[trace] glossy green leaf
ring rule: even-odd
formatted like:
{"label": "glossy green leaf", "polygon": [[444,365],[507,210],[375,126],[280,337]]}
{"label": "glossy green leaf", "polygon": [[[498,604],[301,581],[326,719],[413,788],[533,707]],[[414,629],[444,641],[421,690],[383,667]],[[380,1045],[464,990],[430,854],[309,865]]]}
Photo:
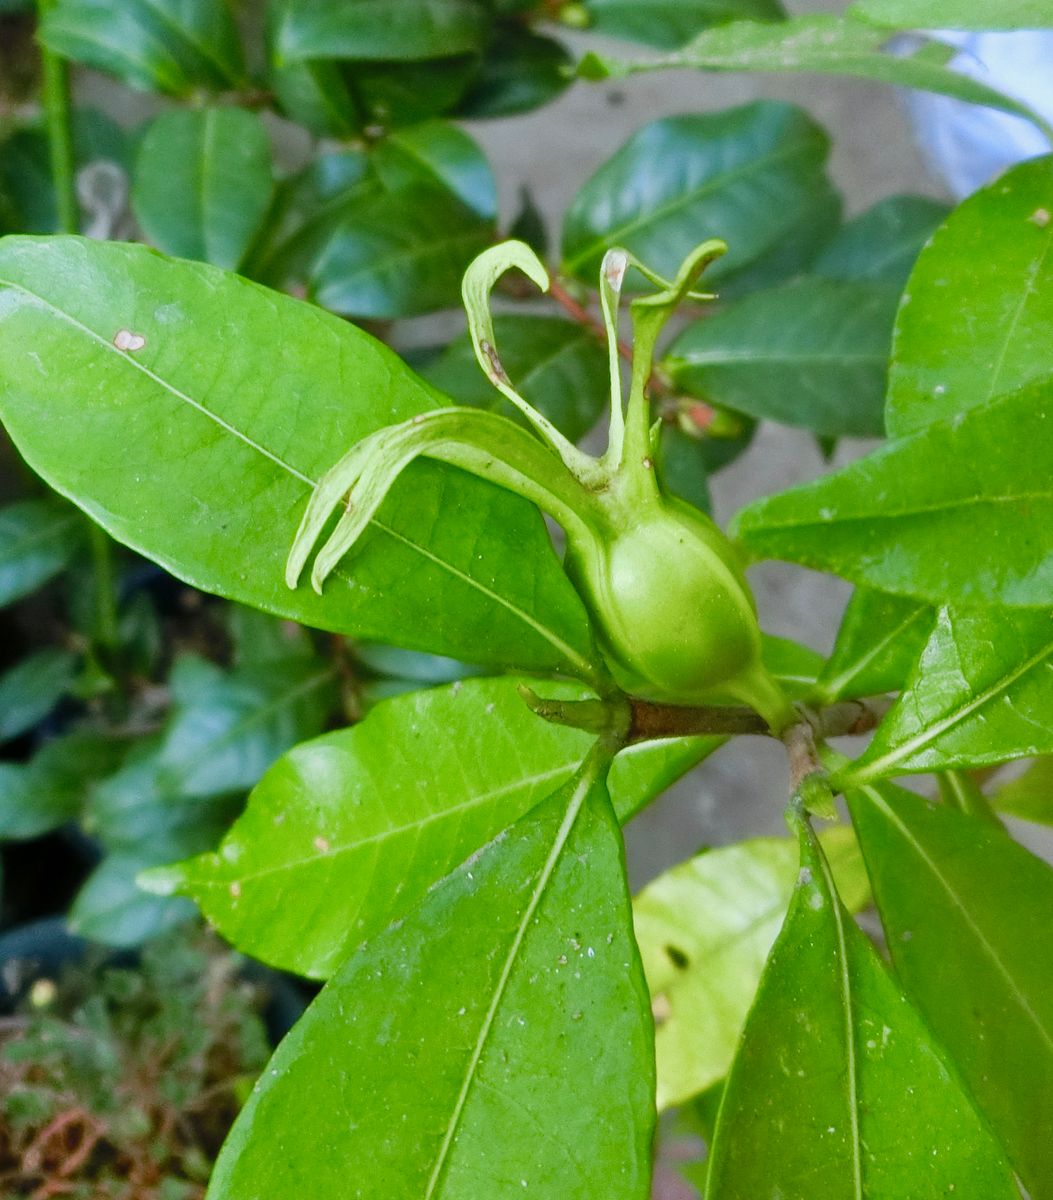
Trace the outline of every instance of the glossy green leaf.
{"label": "glossy green leaf", "polygon": [[272,60],[268,66],[268,81],[282,113],[317,136],[348,139],[359,134],[361,114],[349,83],[344,65],[338,62],[326,60],[312,60],[279,65]]}
{"label": "glossy green leaf", "polygon": [[1042,824],[1053,825],[1053,757],[1041,757],[1031,764],[1023,774],[997,790],[992,798],[992,803],[1002,812],[1010,816]]}
{"label": "glossy green leaf", "polygon": [[864,754],[840,775],[857,785],[892,775],[998,763],[1015,758],[1053,752],[1053,620],[1047,611],[1021,612],[995,608],[973,609],[941,608],[918,663],[901,697],[885,716]]}
{"label": "glossy green leaf", "polygon": [[147,238],[167,254],[206,261],[233,270],[240,266],[269,209],[273,188],[269,138],[258,115],[239,109],[212,107],[165,112],[150,123],[140,145],[135,167],[132,200],[134,213]]}
{"label": "glossy green leaf", "polygon": [[113,534],[196,586],[314,625],[474,661],[588,672],[589,636],[584,611],[559,565],[539,514],[512,495],[431,463],[417,464],[400,480],[363,542],[320,597],[307,587],[291,590],[284,583],[284,562],[313,483],[358,439],[389,423],[438,406],[443,400],[379,343],[336,317],[208,266],[170,261],[145,248],[68,240],[7,239],[0,252],[0,414],[34,469],[93,514]]}
{"label": "glossy green leaf", "polygon": [[734,410],[834,436],[879,435],[882,431],[886,372],[897,294],[885,285],[806,278],[776,289],[753,293],[688,326],[673,343],[663,364],[678,387]]}
{"label": "glossy green leaf", "polygon": [[566,48],[558,41],[535,33],[525,25],[509,23],[499,26],[485,52],[473,82],[458,104],[457,115],[472,119],[488,119],[528,112],[554,100],[570,86],[572,60]]}
{"label": "glossy green leaf", "polygon": [[73,509],[55,498],[15,502],[0,508],[0,606],[7,605],[34,591],[66,567],[83,540],[83,524]]}
{"label": "glossy green leaf", "polygon": [[1053,1143],[1046,1135],[1046,1116],[1053,1107],[1053,989],[1049,986],[1053,958],[1053,932],[1048,919],[1053,906],[1053,870],[998,829],[889,785],[851,794],[849,801],[894,964],[907,992],[952,1059],[1006,1149],[1032,1200],[1048,1200],[1053,1194]]}
{"label": "glossy green leaf", "polygon": [[917,434],[898,440],[826,478],[754,503],[738,514],[734,531],[754,554],[796,561],[887,592],[912,596],[935,603],[996,604],[1027,606],[1053,606],[1053,379],[1046,384],[1032,387],[932,425]]}
{"label": "glossy green leaf", "polygon": [[451,115],[476,76],[479,63],[478,55],[465,53],[455,58],[445,58],[428,61],[369,61],[346,64],[347,75],[354,95],[361,108],[363,122],[377,129],[387,130],[415,124],[438,116]]}
{"label": "glossy green leaf", "polygon": [[385,190],[393,192],[418,184],[446,189],[483,218],[495,219],[497,211],[497,188],[490,166],[478,143],[460,128],[448,121],[432,120],[390,134],[375,147],[370,158],[373,168]]}
{"label": "glossy green leaf", "polygon": [[380,319],[417,315],[460,305],[460,281],[470,261],[493,241],[493,226],[445,188],[416,184],[393,193],[370,196],[355,207],[314,264],[309,293],[318,304],[342,315]]}
{"label": "glossy green leaf", "polygon": [[783,73],[815,73],[850,76],[931,92],[1020,115],[1046,129],[1042,122],[1026,105],[948,66],[958,49],[935,40],[924,41],[913,47],[890,50],[888,30],[852,16],[808,15],[773,24],[741,20],[702,33],[680,51],[647,62],[625,63],[589,54],[579,67],[579,73],[593,79],[622,76],[648,70],[691,67],[706,71],[749,71]]}
{"label": "glossy green leaf", "polygon": [[115,75],[133,87],[181,96],[199,87],[222,89],[238,86],[244,80],[244,66],[237,32],[226,0],[179,0],[157,4],[156,0],[123,0],[118,5],[104,0],[57,0],[47,8],[39,34],[49,50],[77,62]]}
{"label": "glossy green leaf", "polygon": [[[635,931],[652,996],[656,1022],[657,1100],[659,1110],[685,1101],[723,1079],[727,1074],[768,954],[788,908],[798,870],[798,849],[791,839],[760,838],[706,852],[666,872],[646,887],[634,901]],[[841,826],[824,835],[824,845],[848,904],[855,911],[869,903],[869,887],[851,830]]]}
{"label": "glossy green leaf", "polygon": [[712,1149],[707,1200],[755,1200],[762,1195],[834,1200],[908,1196],[913,1200],[943,1200],[953,1194],[996,1200],[1016,1200],[1018,1192],[1001,1150],[971,1104],[922,1021],[836,895],[828,866],[810,829],[802,829],[801,870],[789,913],[767,964],[724,1095]]}
{"label": "glossy green leaf", "polygon": [[654,1119],[652,1030],[645,985],[632,933],[620,835],[602,784],[583,779],[566,786],[436,886],[418,907],[354,953],[277,1050],[229,1137],[212,1177],[209,1200],[236,1200],[301,1193],[322,1200],[345,1200],[347,1196],[459,1198],[521,1194],[553,1200],[594,1200],[599,1180],[609,1200],[644,1200],[649,1195],[651,1138]]}
{"label": "glossy green leaf", "polygon": [[809,647],[792,640],[762,633],[762,660],[765,667],[777,680],[791,699],[803,698],[814,691],[815,682],[824,664],[822,656]]}
{"label": "glossy green leaf", "polygon": [[480,48],[489,29],[488,5],[482,0],[287,0],[275,30],[275,48],[283,61],[326,58],[411,60],[447,57]]}
{"label": "glossy green leaf", "polygon": [[672,49],[683,44],[706,28],[738,19],[776,20],[785,16],[781,0],[585,0],[585,6],[596,31],[666,49]]}
{"label": "glossy green leaf", "polygon": [[93,781],[113,772],[126,747],[117,741],[89,732],[74,732],[48,742],[27,764],[0,763],[0,839],[24,839],[36,837],[77,817],[81,812]]}
{"label": "glossy green leaf", "polygon": [[[497,314],[493,323],[502,364],[520,395],[549,419],[570,439],[576,442],[595,425],[609,402],[610,387],[606,351],[590,330],[561,319],[527,314]],[[445,352],[422,369],[423,377],[458,403],[496,411],[525,424],[522,414],[495,389],[480,369],[470,338],[465,334],[450,343]]]}
{"label": "glossy green leaf", "polygon": [[566,216],[563,234],[564,270],[594,284],[603,254],[609,247],[624,246],[657,271],[672,277],[684,257],[705,237],[718,236],[727,241],[730,251],[707,271],[706,279],[720,279],[760,259],[765,267],[774,255],[783,275],[792,275],[807,263],[837,220],[841,204],[824,171],[829,146],[825,133],[800,109],[776,101],[761,101],[716,113],[661,119],[642,128],[585,183]]}
{"label": "glossy green leaf", "polygon": [[981,30],[1004,29],[1034,29],[1053,26],[1053,3],[1049,0],[1001,0],[994,6],[987,0],[855,0],[849,11],[876,22],[898,29],[972,29]]}
{"label": "glossy green leaf", "polygon": [[886,418],[892,437],[913,433],[936,421],[984,404],[1031,381],[1053,375],[1053,344],[1048,334],[1053,320],[1053,155],[1020,164],[994,184],[970,197],[947,219],[918,260],[897,318]]}
{"label": "glossy green leaf", "polygon": [[[297,747],[276,764],[253,791],[247,811],[215,853],[154,873],[149,886],[188,893],[229,940],[256,957],[308,975],[326,978],[346,957],[349,950],[411,908],[433,884],[571,777],[592,741],[584,732],[542,721],[527,709],[512,678],[470,680],[437,690],[416,691],[377,706],[362,723]],[[644,747],[622,754],[612,770],[611,787],[619,812],[628,816],[667,782],[720,744],[718,739],[685,739],[671,749],[657,748],[650,773]],[[584,694],[579,687],[546,683],[544,695],[574,697]]]}
{"label": "glossy green leaf", "polygon": [[810,268],[813,273],[830,279],[861,280],[885,283],[902,291],[921,249],[950,211],[946,204],[920,196],[900,195],[885,198],[844,225],[826,245]]}
{"label": "glossy green leaf", "polygon": [[854,592],[845,611],[833,651],[818,679],[816,698],[828,703],[845,698],[872,696],[903,689],[924,648],[935,619],[935,613],[930,606],[910,599],[889,595],[860,586]]}
{"label": "glossy green leaf", "polygon": [[46,716],[68,690],[75,676],[78,659],[73,653],[59,649],[47,649],[30,655],[0,675],[0,741],[11,739],[31,728]]}

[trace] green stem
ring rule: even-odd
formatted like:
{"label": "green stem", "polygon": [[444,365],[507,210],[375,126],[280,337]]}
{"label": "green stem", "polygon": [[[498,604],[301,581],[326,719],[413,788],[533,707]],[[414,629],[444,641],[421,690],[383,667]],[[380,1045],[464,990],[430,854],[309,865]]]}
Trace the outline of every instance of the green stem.
{"label": "green stem", "polygon": [[[70,234],[79,232],[79,213],[75,185],[75,169],[71,117],[69,71],[65,60],[44,47],[42,51],[43,85],[42,98],[48,132],[51,174],[55,192],[59,232]],[[42,20],[56,0],[38,0],[38,13]]]}
{"label": "green stem", "polygon": [[111,650],[118,645],[119,637],[115,581],[113,559],[113,543],[105,531],[93,521],[88,521],[95,590],[95,638],[100,647]]}
{"label": "green stem", "polygon": [[1002,823],[994,812],[976,781],[966,771],[956,770],[949,770],[936,777],[941,798],[947,806],[989,824],[1002,828]]}

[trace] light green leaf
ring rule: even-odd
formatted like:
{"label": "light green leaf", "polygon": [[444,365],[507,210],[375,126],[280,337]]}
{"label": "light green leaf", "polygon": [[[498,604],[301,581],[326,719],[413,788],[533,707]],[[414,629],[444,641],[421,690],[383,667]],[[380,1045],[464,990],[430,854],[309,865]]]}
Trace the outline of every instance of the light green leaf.
{"label": "light green leaf", "polygon": [[[415,905],[432,884],[571,778],[592,740],[584,732],[542,721],[529,711],[517,691],[517,679],[473,679],[441,689],[412,692],[375,707],[363,723],[295,747],[266,774],[253,792],[247,810],[216,852],[151,874],[149,886],[190,894],[228,939],[257,958],[312,976],[325,978],[346,958],[348,951]],[[619,812],[626,818],[669,782],[720,744],[719,739],[693,738],[669,746],[637,747],[619,757],[611,773],[611,788]],[[576,698],[586,694],[574,685],[545,684],[546,696]]]}
{"label": "light green leaf", "polygon": [[901,195],[885,198],[844,225],[827,244],[811,267],[813,273],[830,279],[863,280],[885,283],[902,291],[921,249],[950,211],[946,204],[921,196]]}
{"label": "light green leaf", "polygon": [[750,71],[784,73],[819,73],[863,78],[944,95],[1023,116],[1047,132],[1049,127],[1026,105],[970,77],[954,71],[947,65],[958,49],[935,40],[922,42],[915,48],[893,52],[889,47],[890,31],[853,16],[801,15],[775,24],[741,20],[702,33],[680,51],[646,62],[625,63],[589,54],[579,67],[579,74],[591,79],[619,77],[648,70],[693,67],[706,71]]}
{"label": "light green leaf", "polygon": [[909,996],[947,1051],[1006,1149],[1032,1200],[1053,1198],[1053,1143],[1045,1136],[1046,1116],[1053,1105],[1053,991],[1050,987],[1050,966],[1053,961],[1053,870],[1005,835],[1002,830],[887,785],[851,794],[849,801],[896,970]]}
{"label": "light green leaf", "polygon": [[992,798],[994,805],[1009,816],[1053,826],[1053,757],[1044,757],[1038,759],[1019,777],[999,788]]}
{"label": "light green leaf", "polygon": [[280,61],[340,58],[359,60],[412,60],[449,57],[481,48],[489,28],[488,5],[482,0],[287,0],[275,32],[275,47]]}
{"label": "light green leaf", "polygon": [[807,278],[775,289],[753,293],[688,326],[673,343],[663,364],[678,387],[753,417],[771,419],[832,436],[881,434],[886,372],[897,293],[883,285]]}
{"label": "light green leaf", "polygon": [[0,675],[0,741],[11,739],[31,728],[47,715],[69,688],[75,676],[78,660],[76,655],[60,649],[47,649],[31,655]]}
{"label": "light green leaf", "polygon": [[182,96],[199,87],[221,89],[236,87],[244,81],[244,63],[236,29],[226,0],[123,0],[116,4],[103,0],[57,0],[48,6],[39,31],[44,44],[56,54],[115,75],[133,87]]}
{"label": "light green leaf", "polygon": [[940,603],[1052,606],[1053,597],[1053,377],[1047,384],[1031,387],[938,423],[889,445],[823,479],[759,501],[738,513],[734,533],[757,555],[790,559],[880,590]]}
{"label": "light green leaf", "polygon": [[792,275],[808,262],[837,220],[841,204],[824,171],[829,145],[825,133],[800,109],[774,101],[762,101],[711,114],[665,118],[643,127],[586,182],[566,216],[563,234],[564,270],[593,284],[606,249],[617,246],[627,248],[656,271],[671,277],[702,236],[720,236],[729,244],[728,254],[708,268],[706,279],[721,279],[756,261],[775,275]]}
{"label": "light green leaf", "polygon": [[1017,1189],[1001,1151],[946,1064],[931,1035],[837,897],[828,866],[811,831],[802,828],[801,870],[788,917],[769,959],[725,1090],[712,1149],[707,1200],[756,1200],[761,1196],[807,1197],[811,1200],[861,1200],[865,1197],[909,1196],[913,1200],[943,1200],[953,1194],[996,1200],[1017,1200]]}
{"label": "light green leaf", "polygon": [[151,122],[141,141],[135,167],[132,203],[137,220],[148,238],[167,254],[206,261],[233,270],[241,264],[270,207],[273,186],[269,139],[258,115],[240,109],[212,107],[165,112]]}
{"label": "light green leaf", "polygon": [[[529,314],[499,314],[494,317],[495,344],[500,348],[501,363],[519,394],[559,428],[571,441],[577,441],[594,426],[608,404],[610,387],[606,352],[591,330],[561,319]],[[478,407],[499,413],[527,425],[520,411],[497,391],[480,369],[470,337],[466,333],[449,344],[444,353],[421,369],[425,379],[452,398],[456,404]]]}
{"label": "light green leaf", "polygon": [[803,698],[813,693],[816,680],[823,667],[824,661],[821,655],[809,647],[795,641],[762,633],[762,661],[765,668],[777,681],[791,699]]}
{"label": "light green leaf", "polygon": [[820,675],[815,693],[817,699],[829,703],[846,698],[864,697],[902,690],[925,645],[935,618],[934,609],[923,603],[859,587],[854,592],[845,611],[832,654]]}
{"label": "light green leaf", "polygon": [[848,10],[865,18],[890,27],[902,29],[964,29],[987,30],[1034,29],[1053,26],[1053,3],[1049,0],[999,0],[995,5],[986,0],[857,0]]}
{"label": "light green leaf", "polygon": [[903,694],[884,718],[864,754],[838,775],[855,786],[891,775],[991,764],[1053,751],[1053,619],[1047,611],[1019,612],[995,608],[971,609],[940,608],[929,640]]}
{"label": "light green leaf", "polygon": [[0,508],[0,606],[5,606],[31,593],[65,568],[83,541],[83,523],[69,506],[55,498],[14,502]]}
{"label": "light green leaf", "polygon": [[391,193],[416,184],[442,188],[452,193],[482,218],[494,219],[497,212],[497,188],[489,163],[479,145],[462,129],[448,121],[432,120],[390,134],[374,148],[371,158],[373,169],[385,189]]}
{"label": "light green leaf", "polygon": [[530,670],[567,669],[589,673],[590,641],[584,610],[559,565],[539,514],[514,496],[436,464],[414,464],[396,486],[365,537],[319,598],[307,587],[291,590],[284,584],[284,560],[314,483],[354,442],[381,427],[439,406],[444,400],[379,343],[340,319],[211,267],[168,260],[144,248],[66,239],[7,239],[0,249],[0,414],[33,468],[92,514],[113,534],[196,586],[316,626],[476,661],[481,659]]}
{"label": "light green leaf", "polygon": [[[761,838],[703,853],[665,873],[646,887],[634,901],[635,930],[656,1016],[657,1100],[659,1110],[683,1102],[723,1079],[728,1071],[767,956],[787,910],[798,873],[798,847],[790,839]],[[824,845],[850,906],[856,911],[869,902],[869,887],[851,830],[841,826],[824,835]]]}
{"label": "light green leaf", "polygon": [[708,27],[740,19],[776,20],[785,16],[781,0],[585,0],[585,7],[592,20],[592,25],[598,32],[639,42],[665,49],[677,48]]}
{"label": "light green leaf", "polygon": [[919,257],[897,318],[886,417],[890,436],[911,434],[938,420],[958,414],[1053,373],[1053,343],[1048,335],[1053,321],[1053,155],[1022,163],[989,187],[973,195],[951,214]]}
{"label": "light green leaf", "polygon": [[586,777],[566,786],[435,887],[419,906],[353,954],[279,1048],[235,1126],[213,1172],[209,1200],[250,1200],[265,1195],[308,1194],[317,1200],[346,1200],[350,1195],[456,1200],[523,1194],[548,1200],[594,1200],[599,1180],[608,1200],[644,1200],[649,1195],[651,1138],[654,1119],[652,1030],[645,986],[632,934],[619,831],[602,784]]}

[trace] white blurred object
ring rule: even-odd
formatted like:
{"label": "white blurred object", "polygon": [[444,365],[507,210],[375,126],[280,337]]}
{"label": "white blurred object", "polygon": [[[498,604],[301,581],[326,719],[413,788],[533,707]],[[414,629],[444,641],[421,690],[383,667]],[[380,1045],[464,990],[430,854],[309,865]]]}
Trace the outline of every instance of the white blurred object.
{"label": "white blurred object", "polygon": [[[1015,163],[1053,150],[1047,138],[1024,118],[929,93],[911,92],[907,98],[919,143],[933,170],[944,180],[956,198],[964,198]],[[971,33],[938,32],[933,35],[960,48],[950,66],[1022,102],[1053,124],[1053,30]]]}

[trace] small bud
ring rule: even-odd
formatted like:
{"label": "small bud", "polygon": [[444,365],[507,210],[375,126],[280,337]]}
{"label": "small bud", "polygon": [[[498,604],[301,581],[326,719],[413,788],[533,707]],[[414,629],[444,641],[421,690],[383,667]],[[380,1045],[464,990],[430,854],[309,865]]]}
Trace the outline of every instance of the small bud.
{"label": "small bud", "polygon": [[573,2],[563,5],[558,14],[558,21],[571,28],[580,29],[587,29],[592,23],[592,18],[585,4],[577,2]]}

